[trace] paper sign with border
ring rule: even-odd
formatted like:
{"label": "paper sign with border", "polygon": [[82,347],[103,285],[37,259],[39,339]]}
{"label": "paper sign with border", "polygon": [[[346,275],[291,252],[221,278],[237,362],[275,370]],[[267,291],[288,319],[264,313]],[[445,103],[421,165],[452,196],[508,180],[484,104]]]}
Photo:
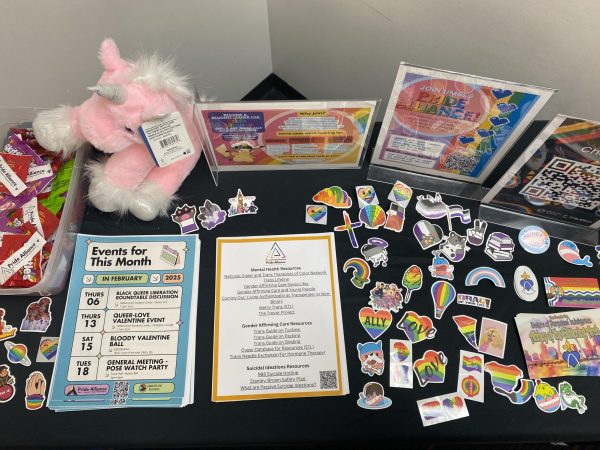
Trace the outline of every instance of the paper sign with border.
{"label": "paper sign with border", "polygon": [[194,108],[194,116],[206,148],[219,171],[230,171],[347,168],[359,168],[362,164],[379,103],[379,100],[349,100],[345,101],[287,101],[220,103],[197,103]]}

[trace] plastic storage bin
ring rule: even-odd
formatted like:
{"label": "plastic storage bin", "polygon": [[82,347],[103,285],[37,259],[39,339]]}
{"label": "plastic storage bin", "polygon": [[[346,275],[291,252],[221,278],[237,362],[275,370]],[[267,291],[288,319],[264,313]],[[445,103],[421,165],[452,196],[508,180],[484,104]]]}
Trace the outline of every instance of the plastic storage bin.
{"label": "plastic storage bin", "polygon": [[[53,248],[42,278],[35,286],[24,288],[0,288],[0,295],[51,295],[59,293],[65,287],[74,251],[76,235],[79,230],[85,210],[84,193],[87,189],[82,172],[84,164],[90,152],[90,146],[76,151],[73,171],[59,226],[56,232]],[[29,126],[38,111],[44,108],[0,108],[0,130],[4,140],[9,128],[20,125]]]}

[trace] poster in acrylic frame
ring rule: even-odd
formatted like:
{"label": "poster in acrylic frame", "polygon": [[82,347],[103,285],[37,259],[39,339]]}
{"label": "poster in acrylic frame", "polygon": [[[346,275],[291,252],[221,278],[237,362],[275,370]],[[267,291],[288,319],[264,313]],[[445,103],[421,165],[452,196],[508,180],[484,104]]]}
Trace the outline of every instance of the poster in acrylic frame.
{"label": "poster in acrylic frame", "polygon": [[482,201],[483,205],[511,211],[528,216],[535,216],[547,221],[560,222],[597,231],[600,227],[600,123],[558,114],[542,131],[513,164],[503,177],[491,188]]}
{"label": "poster in acrylic frame", "polygon": [[289,101],[218,103],[196,103],[195,108],[195,117],[206,151],[220,172],[232,171],[346,168],[361,168],[380,100],[349,100],[345,101]]}
{"label": "poster in acrylic frame", "polygon": [[401,63],[371,161],[371,166],[380,166],[481,185],[555,91],[551,89],[422,67]]}

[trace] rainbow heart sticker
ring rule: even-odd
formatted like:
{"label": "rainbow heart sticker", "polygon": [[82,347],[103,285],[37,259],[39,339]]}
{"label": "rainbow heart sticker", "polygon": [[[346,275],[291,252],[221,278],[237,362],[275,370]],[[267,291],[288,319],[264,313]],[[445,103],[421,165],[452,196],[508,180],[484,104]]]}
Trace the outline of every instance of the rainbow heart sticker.
{"label": "rainbow heart sticker", "polygon": [[39,347],[39,351],[44,358],[49,361],[53,361],[56,355],[58,347],[58,343],[59,341],[58,337],[53,337],[51,338],[45,338],[41,340]]}
{"label": "rainbow heart sticker", "polygon": [[433,325],[432,320],[426,316],[421,316],[413,311],[407,311],[398,323],[396,328],[403,330],[412,343],[417,343],[426,339],[434,339],[437,330]]}
{"label": "rainbow heart sticker", "polygon": [[442,401],[442,405],[445,413],[450,419],[455,419],[461,417],[463,413],[463,409],[465,405],[463,398],[459,395],[454,395],[456,396],[450,398],[446,398]]}
{"label": "rainbow heart sticker", "polygon": [[315,223],[320,223],[321,219],[323,219],[327,214],[327,207],[320,205],[306,205],[306,215]]}
{"label": "rainbow heart sticker", "polygon": [[392,322],[392,315],[389,311],[383,310],[375,311],[369,307],[363,307],[359,312],[359,319],[362,326],[372,339],[376,339],[382,335],[390,326]]}
{"label": "rainbow heart sticker", "polygon": [[421,387],[425,386],[429,383],[443,383],[445,378],[445,370],[448,360],[442,351],[427,350],[420,359],[416,360],[413,366],[413,370],[417,376],[417,379]]}

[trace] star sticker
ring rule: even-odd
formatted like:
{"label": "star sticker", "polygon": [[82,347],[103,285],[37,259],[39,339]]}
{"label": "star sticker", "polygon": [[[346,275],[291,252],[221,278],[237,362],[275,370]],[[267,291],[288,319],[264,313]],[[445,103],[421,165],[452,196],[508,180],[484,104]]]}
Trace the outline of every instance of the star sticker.
{"label": "star sticker", "polygon": [[334,231],[347,231],[351,244],[353,248],[359,248],[358,243],[354,232],[354,228],[358,228],[362,226],[362,222],[351,222],[350,217],[346,211],[343,211],[344,225],[334,227]]}

